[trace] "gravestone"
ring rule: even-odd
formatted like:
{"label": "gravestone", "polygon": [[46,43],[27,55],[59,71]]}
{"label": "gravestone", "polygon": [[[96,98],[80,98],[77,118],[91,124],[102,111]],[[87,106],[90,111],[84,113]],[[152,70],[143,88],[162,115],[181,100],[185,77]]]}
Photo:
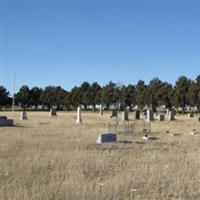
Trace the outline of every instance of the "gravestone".
{"label": "gravestone", "polygon": [[167,117],[168,117],[168,121],[172,121],[175,120],[175,113],[172,109],[172,111],[169,111],[169,113]]}
{"label": "gravestone", "polygon": [[76,121],[78,124],[82,122],[81,113],[81,109],[80,105],[77,109],[77,121]]}
{"label": "gravestone", "polygon": [[140,111],[138,110],[137,109],[134,113],[134,119],[136,120],[140,120]]}
{"label": "gravestone", "polygon": [[165,115],[159,115],[158,118],[159,121],[164,121],[165,119]]}
{"label": "gravestone", "polygon": [[113,110],[112,112],[111,119],[113,117],[117,117],[118,115],[117,110]]}
{"label": "gravestone", "polygon": [[99,115],[102,116],[103,114],[103,109],[101,104],[100,107],[100,111]]}
{"label": "gravestone", "polygon": [[8,118],[5,116],[0,116],[0,126],[14,126],[14,120],[10,119],[6,119]]}
{"label": "gravestone", "polygon": [[168,117],[169,113],[169,109],[166,110],[166,114]]}
{"label": "gravestone", "polygon": [[159,115],[156,113],[154,113],[153,118],[155,120],[159,120]]}
{"label": "gravestone", "polygon": [[153,121],[154,119],[154,114],[153,110],[149,109],[147,110],[147,114],[146,118],[147,116],[146,121]]}
{"label": "gravestone", "polygon": [[50,117],[55,116],[57,116],[56,109],[54,108],[53,107],[50,111],[49,115]]}
{"label": "gravestone", "polygon": [[188,114],[188,119],[195,117],[194,116],[193,112],[189,113]]}
{"label": "gravestone", "polygon": [[22,111],[21,113],[20,120],[26,120],[27,119],[27,115],[26,111]]}
{"label": "gravestone", "polygon": [[123,111],[122,114],[122,121],[128,121],[129,119],[129,115],[128,111]]}
{"label": "gravestone", "polygon": [[99,144],[111,142],[117,142],[117,134],[113,133],[107,133],[99,135],[96,141],[97,144]]}

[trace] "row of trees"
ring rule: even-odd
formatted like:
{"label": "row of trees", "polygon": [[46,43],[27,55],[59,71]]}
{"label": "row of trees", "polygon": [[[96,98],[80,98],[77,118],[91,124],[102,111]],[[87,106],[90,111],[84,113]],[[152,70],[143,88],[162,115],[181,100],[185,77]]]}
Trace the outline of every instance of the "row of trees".
{"label": "row of trees", "polygon": [[[21,87],[15,96],[16,104],[24,108],[31,107],[35,106],[36,110],[39,105],[49,108],[52,106],[57,106],[58,109],[68,109],[68,110],[76,108],[79,105],[83,105],[85,109],[92,106],[94,110],[97,104],[103,104],[108,110],[111,105],[122,109],[127,106],[132,107],[136,105],[140,108],[142,108],[147,105],[147,106],[151,106],[155,111],[158,106],[165,106],[170,109],[173,106],[177,107],[181,107],[183,111],[188,106],[197,107],[200,111],[200,74],[195,80],[191,80],[184,76],[179,77],[176,82],[174,86],[167,82],[162,82],[159,78],[155,78],[150,81],[149,84],[145,84],[145,82],[140,79],[136,85],[129,84],[128,86],[118,83],[109,82],[108,84],[102,87],[96,82],[90,84],[87,82],[83,82],[80,87],[75,86],[71,91],[67,91],[60,87],[49,86],[43,89],[42,88],[34,87],[30,89],[29,87],[25,85]],[[12,102],[8,91],[4,87],[0,86],[0,106],[11,106]]]}

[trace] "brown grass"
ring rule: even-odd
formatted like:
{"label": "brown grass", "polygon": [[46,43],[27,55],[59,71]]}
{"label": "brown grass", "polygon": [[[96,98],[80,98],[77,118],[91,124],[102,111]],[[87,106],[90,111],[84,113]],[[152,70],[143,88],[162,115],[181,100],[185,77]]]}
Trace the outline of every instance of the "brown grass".
{"label": "brown grass", "polygon": [[[158,140],[148,141],[142,140],[142,135],[136,134],[133,136],[119,136],[119,141],[132,141],[132,143],[123,143],[96,145],[95,142],[98,135],[107,131],[103,124],[111,121],[109,112],[100,117],[97,113],[82,113],[83,124],[79,125],[75,124],[75,113],[60,112],[57,117],[49,118],[47,112],[32,112],[28,113],[28,120],[24,121],[19,120],[20,113],[2,113],[1,111],[0,115],[5,115],[15,119],[17,127],[0,127],[0,163],[0,198],[3,200],[56,200],[67,199],[72,200],[87,199],[96,200],[112,199],[119,200],[123,199],[166,200],[177,199],[181,200],[186,199],[191,200],[200,199],[200,135],[191,135],[187,134],[193,129],[200,131],[200,124],[197,119],[197,115],[193,120],[188,120],[186,116],[179,116],[176,122],[159,122],[157,121],[152,123],[152,135],[158,137]],[[178,136],[169,136],[165,131],[168,130]]]}

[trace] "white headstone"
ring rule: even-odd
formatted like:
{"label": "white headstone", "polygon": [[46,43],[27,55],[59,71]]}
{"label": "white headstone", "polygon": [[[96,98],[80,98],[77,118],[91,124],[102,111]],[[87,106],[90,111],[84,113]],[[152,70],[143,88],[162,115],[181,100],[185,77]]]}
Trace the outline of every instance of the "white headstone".
{"label": "white headstone", "polygon": [[168,121],[172,121],[175,120],[175,113],[172,109],[172,111],[169,111],[169,113],[167,117],[168,117]]}
{"label": "white headstone", "polygon": [[129,119],[129,115],[128,111],[123,111],[122,114],[122,121],[128,121]]}
{"label": "white headstone", "polygon": [[147,111],[147,116],[146,121],[153,121],[154,119],[154,114],[153,110],[149,109]]}
{"label": "white headstone", "polygon": [[75,122],[80,123],[82,122],[81,115],[81,108],[80,105],[77,109],[77,121]]}
{"label": "white headstone", "polygon": [[56,109],[54,108],[52,108],[49,113],[50,118],[52,116],[57,116]]}
{"label": "white headstone", "polygon": [[22,111],[21,114],[20,120],[21,119],[22,120],[26,120],[27,119],[27,115],[26,111]]}
{"label": "white headstone", "polygon": [[188,114],[188,119],[195,117],[194,116],[193,112],[189,113]]}
{"label": "white headstone", "polygon": [[103,114],[103,109],[101,104],[100,107],[100,111],[99,115],[102,116]]}

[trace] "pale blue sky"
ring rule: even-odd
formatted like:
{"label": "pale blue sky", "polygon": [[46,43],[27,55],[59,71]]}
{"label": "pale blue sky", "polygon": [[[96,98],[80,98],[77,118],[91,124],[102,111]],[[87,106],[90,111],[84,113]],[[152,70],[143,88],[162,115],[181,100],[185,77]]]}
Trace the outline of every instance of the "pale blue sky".
{"label": "pale blue sky", "polygon": [[96,81],[103,85],[109,82],[110,80],[118,82],[135,84],[140,78],[147,82],[152,78],[158,76],[161,80],[173,83],[181,75],[185,75],[191,78],[195,78],[200,72],[200,1],[121,1],[93,1],[35,0],[1,0],[1,49],[1,63],[3,67],[3,85],[8,89],[12,91],[12,71],[16,69],[16,85],[17,89],[22,85],[37,86],[44,87],[48,85],[60,85],[66,89],[70,89],[84,81],[92,82]]}

